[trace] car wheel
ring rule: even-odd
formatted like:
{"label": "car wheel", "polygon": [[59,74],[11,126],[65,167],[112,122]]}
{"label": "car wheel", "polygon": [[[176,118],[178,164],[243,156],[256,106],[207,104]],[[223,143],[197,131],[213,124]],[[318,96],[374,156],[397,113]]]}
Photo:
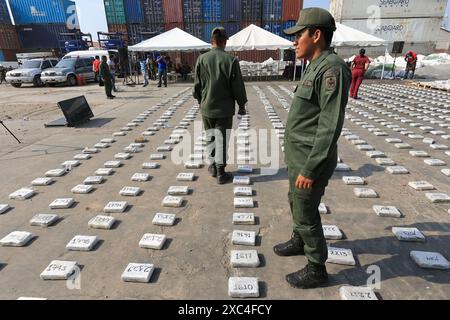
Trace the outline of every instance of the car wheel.
{"label": "car wheel", "polygon": [[16,88],[19,88],[23,85],[20,83],[12,83],[11,85]]}
{"label": "car wheel", "polygon": [[44,84],[39,76],[36,76],[33,81],[34,86],[39,87],[45,86],[44,85]]}
{"label": "car wheel", "polygon": [[69,75],[68,77],[67,84],[70,86],[76,86],[77,83],[76,78],[74,75]]}

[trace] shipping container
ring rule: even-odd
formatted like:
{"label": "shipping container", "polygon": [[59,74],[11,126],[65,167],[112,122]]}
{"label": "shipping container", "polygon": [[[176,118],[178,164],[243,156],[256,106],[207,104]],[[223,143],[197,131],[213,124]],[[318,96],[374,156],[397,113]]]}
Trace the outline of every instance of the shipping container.
{"label": "shipping container", "polygon": [[200,23],[191,23],[185,22],[184,25],[184,30],[190,34],[200,39],[204,38],[203,37],[203,25]]}
{"label": "shipping container", "polygon": [[284,0],[263,0],[263,21],[280,21],[282,17],[282,1]]}
{"label": "shipping container", "polygon": [[125,24],[108,24],[108,32],[111,33],[119,33],[124,34],[126,35],[128,31],[127,29],[127,25]]}
{"label": "shipping container", "polygon": [[164,22],[167,23],[178,23],[183,22],[183,0],[164,0],[162,1],[164,13]]}
{"label": "shipping container", "polygon": [[240,1],[238,0],[222,0],[222,21],[225,22],[236,22],[241,20],[241,8]]}
{"label": "shipping container", "polygon": [[281,36],[282,30],[282,26],[281,21],[263,21],[262,25],[261,27],[266,30],[270,32],[279,36]]}
{"label": "shipping container", "polygon": [[434,42],[439,32],[442,20],[439,18],[418,18],[416,19],[380,19],[378,23],[374,24],[369,20],[345,20],[341,23],[361,31],[389,41],[422,42]]}
{"label": "shipping container", "polygon": [[164,24],[153,24],[149,25],[143,24],[127,24],[128,36],[129,45],[133,45],[153,37],[164,32]]}
{"label": "shipping container", "polygon": [[59,44],[60,34],[63,33],[74,32],[68,29],[64,23],[60,25],[39,25],[17,26],[17,32],[20,44],[20,48],[29,49],[45,49],[58,48]]}
{"label": "shipping container", "polygon": [[0,62],[7,61],[5,58],[3,51],[0,49]]}
{"label": "shipping container", "polygon": [[164,31],[168,31],[174,29],[174,28],[178,28],[182,30],[184,29],[184,23],[182,22],[166,22],[168,23],[164,23]]}
{"label": "shipping container", "polygon": [[144,22],[144,17],[142,8],[142,4],[141,0],[124,0],[124,4],[126,21],[128,23],[135,24]]}
{"label": "shipping container", "polygon": [[143,32],[158,33],[162,33],[165,31],[164,27],[164,23],[162,22],[158,23],[146,24],[141,28],[145,31]]}
{"label": "shipping container", "polygon": [[241,3],[241,12],[242,22],[261,21],[262,19],[262,4],[263,4],[262,0],[242,0]]}
{"label": "shipping container", "polygon": [[69,20],[71,24],[74,19],[78,22],[76,11],[75,2],[72,0],[9,0],[9,2],[13,17],[16,25],[45,24],[66,24]]}
{"label": "shipping container", "polygon": [[209,23],[204,23],[203,26],[203,35],[202,40],[208,43],[210,43],[211,37],[212,32],[215,27],[221,26],[220,22],[213,22]]}
{"label": "shipping container", "polygon": [[164,22],[164,14],[162,0],[143,0],[143,10],[144,20],[146,24],[159,24]]}
{"label": "shipping container", "polygon": [[447,6],[448,0],[331,0],[330,5],[330,10],[338,23],[342,20],[375,18],[379,12],[379,17],[383,19],[388,18],[403,18],[434,17],[443,17]]}
{"label": "shipping container", "polygon": [[193,23],[191,22],[201,23],[203,20],[202,4],[203,0],[183,0],[183,18],[185,22],[186,22]]}
{"label": "shipping container", "polygon": [[104,4],[106,16],[107,23],[112,25],[117,24],[122,25],[126,23],[126,20],[125,9],[123,0],[104,0]]}
{"label": "shipping container", "polygon": [[0,25],[0,49],[16,49],[20,48],[20,46],[15,26],[11,25],[3,24],[5,25]]}
{"label": "shipping container", "polygon": [[12,24],[11,19],[6,2],[6,0],[0,0],[0,24]]}
{"label": "shipping container", "polygon": [[230,37],[232,36],[241,30],[240,27],[240,23],[238,22],[225,22],[227,23],[223,23],[223,27],[224,27],[229,38]]}
{"label": "shipping container", "polygon": [[293,21],[286,21],[282,23],[282,28],[280,36],[288,40],[294,41],[295,36],[291,35],[291,36],[284,34],[283,30],[290,28],[296,25],[297,21],[297,20]]}
{"label": "shipping container", "polygon": [[222,5],[221,0],[203,0],[203,5],[202,9],[203,13],[203,21],[206,22],[218,22],[222,20]]}
{"label": "shipping container", "polygon": [[3,58],[3,60],[0,59],[0,61],[4,61],[11,62],[17,61],[17,57],[16,54],[20,52],[19,51],[18,49],[1,49],[0,52],[2,52]]}
{"label": "shipping container", "polygon": [[134,45],[143,41],[142,32],[142,25],[140,24],[127,24],[127,32],[129,43],[127,44],[132,45]]}
{"label": "shipping container", "polygon": [[286,21],[293,20],[297,21],[299,17],[299,13],[300,11],[303,7],[303,0],[283,0],[282,3],[282,21]]}

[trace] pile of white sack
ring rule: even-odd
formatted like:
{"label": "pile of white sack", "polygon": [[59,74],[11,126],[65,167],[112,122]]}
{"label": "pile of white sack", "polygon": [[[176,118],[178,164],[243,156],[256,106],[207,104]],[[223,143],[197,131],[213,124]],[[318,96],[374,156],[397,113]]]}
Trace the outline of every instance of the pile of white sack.
{"label": "pile of white sack", "polygon": [[[431,54],[427,56],[422,55],[418,54],[417,59],[416,69],[421,68],[427,66],[433,66],[445,64],[450,64],[450,54],[444,53],[439,53],[435,54]],[[394,57],[387,53],[386,56],[380,56],[374,59],[370,58],[371,62],[370,67],[375,67],[383,64],[384,63],[388,65],[394,63]],[[395,61],[396,67],[401,68],[406,68],[406,62],[404,59],[404,55],[397,57]],[[352,61],[356,57],[355,55],[345,60],[348,61]]]}

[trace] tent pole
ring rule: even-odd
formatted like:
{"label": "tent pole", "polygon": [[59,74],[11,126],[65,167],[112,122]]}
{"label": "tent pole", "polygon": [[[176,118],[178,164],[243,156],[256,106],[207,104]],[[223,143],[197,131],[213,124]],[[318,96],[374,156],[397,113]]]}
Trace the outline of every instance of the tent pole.
{"label": "tent pole", "polygon": [[293,78],[293,82],[295,82],[296,76],[296,60],[297,60],[295,56],[294,61],[294,69]]}
{"label": "tent pole", "polygon": [[381,75],[381,79],[379,80],[383,80],[384,76],[385,65],[386,61],[386,57],[387,47],[385,47],[384,57],[382,71]]}

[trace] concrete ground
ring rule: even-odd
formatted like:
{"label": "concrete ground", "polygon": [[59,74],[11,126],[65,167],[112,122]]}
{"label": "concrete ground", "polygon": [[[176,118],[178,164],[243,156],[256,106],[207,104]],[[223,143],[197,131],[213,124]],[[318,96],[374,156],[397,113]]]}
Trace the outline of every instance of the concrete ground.
{"label": "concrete ground", "polygon": [[[407,186],[409,181],[427,180],[441,192],[450,194],[449,178],[440,173],[440,167],[430,167],[420,158],[412,158],[406,150],[400,150],[347,119],[346,128],[409,169],[409,175],[391,175],[342,137],[339,142],[340,158],[353,169],[351,173],[335,173],[323,199],[331,214],[322,215],[323,224],[337,225],[346,236],[343,240],[327,241],[335,247],[352,249],[357,266],[347,266],[327,263],[331,284],[325,288],[302,290],[291,288],[284,279],[286,274],[302,268],[306,263],[305,257],[277,257],[271,247],[290,238],[292,227],[287,197],[288,186],[282,152],[279,148],[280,169],[277,174],[269,176],[258,175],[260,164],[253,165],[256,170],[251,176],[256,204],[254,209],[237,210],[233,206],[233,184],[219,186],[207,173],[206,169],[190,170],[172,162],[170,156],[160,161],[161,167],[155,170],[145,170],[140,167],[169,136],[173,129],[196,102],[191,98],[179,108],[169,123],[173,127],[162,129],[150,138],[142,153],[136,153],[91,193],[87,195],[74,195],[70,190],[120,152],[176,102],[178,98],[152,114],[146,121],[88,160],[48,187],[34,187],[38,194],[26,201],[10,200],[7,195],[22,187],[31,186],[31,181],[72,158],[76,154],[118,131],[138,115],[167,98],[187,88],[190,84],[173,84],[159,90],[153,83],[150,88],[120,86],[117,100],[106,100],[102,89],[94,85],[71,88],[41,88],[0,86],[0,119],[24,142],[20,145],[0,126],[0,171],[2,175],[0,187],[0,203],[8,203],[13,209],[0,216],[0,238],[13,231],[30,231],[37,237],[25,247],[0,247],[0,299],[15,299],[21,296],[55,299],[228,299],[228,277],[233,276],[259,277],[261,299],[339,299],[339,288],[344,285],[365,286],[373,265],[380,267],[381,285],[376,291],[381,299],[450,299],[450,271],[419,268],[409,256],[410,250],[437,251],[450,260],[450,237],[449,204],[431,204],[422,193]],[[252,129],[272,129],[271,123],[253,86],[258,86],[265,94],[283,121],[287,120],[287,112],[267,86],[274,89],[290,103],[292,98],[278,86],[293,90],[293,82],[255,82],[246,84],[249,101],[248,106]],[[43,128],[44,123],[62,116],[56,106],[56,101],[84,94],[96,115],[93,120],[78,128]],[[44,281],[38,276],[52,260],[76,261],[82,266],[80,288],[69,290],[65,281]],[[108,201],[126,200],[131,206],[127,212],[113,215],[119,221],[112,230],[89,229],[88,220],[100,213]],[[121,281],[121,275],[129,262],[153,263],[156,269],[149,283],[130,283]],[[257,268],[230,268],[229,257],[231,249],[257,249],[262,265]],[[188,185],[193,190],[183,208],[162,208],[161,202],[171,185]],[[413,140],[362,117],[348,108],[348,114],[386,130],[389,138],[398,137],[411,144],[416,150],[426,150],[434,158],[450,161],[443,151],[433,151],[420,140]],[[354,186],[344,185],[342,175],[358,175],[366,178],[367,187],[376,189],[379,199],[359,199],[353,193]],[[64,246],[76,235],[96,235],[102,241],[92,252],[67,251]],[[391,226],[415,226],[428,238],[425,243],[399,242],[392,233]],[[162,250],[141,249],[138,244],[144,233],[165,233],[169,240]],[[232,230],[249,230],[258,232],[256,248],[231,245]],[[49,228],[31,227],[28,222],[36,213],[58,213],[63,219]],[[396,205],[405,214],[403,218],[380,218],[373,212],[372,205]],[[174,227],[152,226],[153,215],[158,212],[177,213],[178,221]],[[232,212],[254,212],[257,217],[257,225],[237,226],[232,224]],[[72,209],[50,210],[48,206],[55,198],[74,197],[77,204]],[[123,186],[139,186],[145,191],[136,198],[121,197],[118,193]],[[176,182],[178,172],[194,172],[198,179],[192,182]],[[148,172],[152,178],[147,182],[131,182],[130,177],[137,172]],[[427,133],[439,142],[445,144],[445,140]],[[236,172],[237,165],[232,163],[228,168]],[[389,118],[394,123],[407,126],[399,121]],[[194,124],[188,127],[192,134]]]}

